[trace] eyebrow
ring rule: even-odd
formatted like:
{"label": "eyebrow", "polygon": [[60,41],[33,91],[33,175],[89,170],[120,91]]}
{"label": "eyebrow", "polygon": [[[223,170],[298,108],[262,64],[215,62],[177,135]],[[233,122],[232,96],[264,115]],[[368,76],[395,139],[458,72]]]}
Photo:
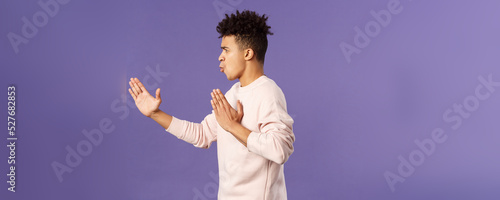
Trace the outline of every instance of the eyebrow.
{"label": "eyebrow", "polygon": [[221,46],[221,49],[226,50],[224,49],[229,49],[229,47],[223,46]]}

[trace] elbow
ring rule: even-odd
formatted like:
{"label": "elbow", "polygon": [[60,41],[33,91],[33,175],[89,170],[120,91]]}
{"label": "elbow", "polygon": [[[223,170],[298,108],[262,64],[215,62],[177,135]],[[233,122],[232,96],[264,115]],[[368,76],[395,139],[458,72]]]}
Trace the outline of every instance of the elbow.
{"label": "elbow", "polygon": [[279,153],[270,160],[280,165],[282,165],[286,163],[293,152],[293,145],[291,148],[287,148],[286,150],[279,151],[282,153]]}
{"label": "elbow", "polygon": [[278,147],[275,152],[277,152],[272,160],[272,161],[280,165],[283,165],[289,158],[294,151],[293,143],[295,139],[292,134],[292,137],[287,138],[287,140],[282,141],[278,143],[276,143],[276,147]]}
{"label": "elbow", "polygon": [[280,157],[282,158],[276,158],[272,160],[274,162],[280,165],[282,165],[289,159],[285,157]]}
{"label": "elbow", "polygon": [[193,144],[193,146],[197,147],[195,148],[208,149],[210,145],[205,143],[196,143],[198,144]]}

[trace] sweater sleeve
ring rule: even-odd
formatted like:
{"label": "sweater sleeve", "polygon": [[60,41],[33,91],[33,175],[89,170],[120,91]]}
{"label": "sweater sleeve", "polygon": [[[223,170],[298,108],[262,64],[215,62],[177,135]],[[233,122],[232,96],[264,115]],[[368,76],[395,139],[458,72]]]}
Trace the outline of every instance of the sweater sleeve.
{"label": "sweater sleeve", "polygon": [[283,95],[281,98],[276,98],[262,102],[259,111],[259,116],[258,123],[259,131],[252,131],[247,139],[247,146],[248,150],[276,163],[281,164],[285,163],[294,150],[293,145],[295,138],[292,126],[294,121],[288,114],[286,108],[286,103]]}
{"label": "sweater sleeve", "polygon": [[199,148],[209,148],[212,142],[216,141],[217,137],[217,122],[215,117],[213,110],[212,113],[206,116],[202,122],[198,123],[190,122],[185,120],[181,120],[173,116],[171,123],[166,131],[171,133],[179,139],[183,140]]}

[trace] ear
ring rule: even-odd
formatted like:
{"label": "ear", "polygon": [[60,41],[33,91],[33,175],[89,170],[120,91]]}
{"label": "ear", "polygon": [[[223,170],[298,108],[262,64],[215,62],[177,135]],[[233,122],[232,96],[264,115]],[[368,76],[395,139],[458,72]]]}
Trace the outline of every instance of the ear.
{"label": "ear", "polygon": [[244,52],[244,59],[247,61],[252,60],[250,59],[254,58],[255,55],[253,50],[249,48],[247,49],[245,49]]}

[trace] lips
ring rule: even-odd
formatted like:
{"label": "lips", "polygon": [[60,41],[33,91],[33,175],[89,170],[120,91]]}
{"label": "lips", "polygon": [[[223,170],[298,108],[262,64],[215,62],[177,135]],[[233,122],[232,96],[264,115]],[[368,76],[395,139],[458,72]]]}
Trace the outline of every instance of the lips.
{"label": "lips", "polygon": [[220,72],[223,72],[224,70],[224,68],[222,67],[220,67]]}

